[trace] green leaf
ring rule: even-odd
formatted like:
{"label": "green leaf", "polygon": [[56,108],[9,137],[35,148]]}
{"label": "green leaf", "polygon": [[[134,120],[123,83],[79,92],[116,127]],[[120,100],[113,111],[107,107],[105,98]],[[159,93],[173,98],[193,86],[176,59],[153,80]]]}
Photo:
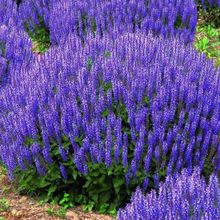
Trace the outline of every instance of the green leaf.
{"label": "green leaf", "polygon": [[84,205],[83,205],[82,209],[83,207],[83,211],[89,211],[90,212],[93,208],[95,205],[96,204],[92,201],[91,200],[88,204]]}
{"label": "green leaf", "polygon": [[87,64],[89,72],[91,70],[93,61],[92,58],[88,58]]}
{"label": "green leaf", "polygon": [[98,196],[99,195],[95,194],[92,196],[92,200],[97,203],[98,201]]}
{"label": "green leaf", "polygon": [[50,197],[54,191],[55,192],[57,190],[57,186],[55,183],[53,186],[52,184],[49,188],[47,196]]}
{"label": "green leaf", "polygon": [[62,136],[63,142],[68,142],[69,144],[69,140],[68,136],[64,135]]}
{"label": "green leaf", "polygon": [[111,89],[112,89],[112,83],[110,82],[106,83],[103,83],[103,88],[105,92],[106,92]]}
{"label": "green leaf", "polygon": [[82,135],[78,137],[76,137],[75,136],[74,141],[80,145],[82,145],[83,135]]}
{"label": "green leaf", "polygon": [[118,194],[120,190],[120,188],[124,183],[124,178],[114,178],[113,181],[113,185],[116,192]]}
{"label": "green leaf", "polygon": [[93,181],[90,180],[86,181],[86,182],[83,186],[83,188],[87,188],[88,187],[93,183],[91,182]]}
{"label": "green leaf", "polygon": [[101,115],[102,115],[103,118],[108,116],[108,112],[109,114],[108,109],[107,109],[103,111]]}
{"label": "green leaf", "polygon": [[104,203],[103,205],[102,203],[99,209],[99,213],[102,213],[100,214],[106,213],[107,210],[109,206],[107,203]]}
{"label": "green leaf", "polygon": [[38,184],[39,189],[40,188],[44,188],[50,185],[51,183],[46,181],[45,179],[41,179],[39,183]]}
{"label": "green leaf", "polygon": [[104,56],[105,57],[111,57],[111,52],[109,51],[105,51]]}
{"label": "green leaf", "polygon": [[117,212],[116,205],[115,203],[111,203],[111,204],[108,210],[108,213],[114,216],[116,216]]}
{"label": "green leaf", "polygon": [[144,98],[144,102],[147,106],[149,103],[150,102],[148,97],[146,95]]}

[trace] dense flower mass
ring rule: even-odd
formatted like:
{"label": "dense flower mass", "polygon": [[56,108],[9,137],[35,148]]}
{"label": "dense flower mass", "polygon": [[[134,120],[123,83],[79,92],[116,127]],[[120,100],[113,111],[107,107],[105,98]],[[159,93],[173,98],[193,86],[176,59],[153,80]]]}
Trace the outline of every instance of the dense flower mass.
{"label": "dense flower mass", "polygon": [[[31,167],[40,179],[51,167],[58,172],[58,176],[67,182],[71,178],[69,166],[82,176],[90,173],[91,164],[104,167],[110,172],[112,167],[120,167],[120,174],[129,187],[136,178],[142,189],[147,190],[152,188],[159,189],[159,197],[154,190],[145,197],[139,187],[132,200],[132,203],[118,213],[119,219],[212,219],[220,219],[219,207],[220,203],[219,184],[216,177],[220,172],[220,69],[214,67],[212,61],[207,60],[206,56],[197,52],[191,43],[194,38],[197,19],[196,0],[90,0],[80,1],[64,0],[24,0],[20,1],[0,0],[0,160],[7,168],[9,176],[13,178],[16,171],[22,172]],[[46,53],[40,55],[32,53],[32,42],[29,36],[37,39],[38,35],[51,46]],[[199,1],[204,5],[220,6],[220,0]],[[200,173],[210,177],[209,186],[200,177]],[[159,183],[168,175],[165,184]],[[117,194],[117,205],[122,203]],[[109,200],[113,196],[109,193]]]}
{"label": "dense flower mass", "polygon": [[50,2],[53,2],[53,0],[24,0],[20,3],[19,8],[19,14],[21,19],[20,20],[24,22],[25,27],[31,29],[29,30],[34,30],[35,28],[35,26],[40,26],[42,23],[43,22],[47,28],[48,26],[49,28],[49,17],[50,13],[49,10],[49,6]]}
{"label": "dense flower mass", "polygon": [[19,19],[19,16],[16,3],[14,1],[10,0],[1,0],[0,9],[0,27],[3,24],[7,26],[13,27],[14,26],[19,26],[21,29],[22,25],[22,21],[23,20]]}
{"label": "dense flower mass", "polygon": [[[159,170],[167,168],[167,174],[180,171],[184,166],[190,171],[196,165],[203,169],[204,163],[208,161],[215,166],[215,172],[220,169],[217,156],[219,141],[220,123],[219,104],[220,86],[219,88],[220,73],[219,69],[215,69],[211,61],[207,61],[205,56],[197,53],[191,45],[185,46],[179,39],[166,40],[148,35],[128,33],[114,40],[108,36],[98,37],[88,36],[84,44],[76,35],[70,35],[67,41],[57,47],[53,47],[41,57],[35,59],[31,66],[23,66],[19,71],[15,69],[10,83],[0,92],[1,110],[1,144],[0,149],[2,161],[6,164],[11,176],[17,164],[24,170],[27,164],[35,164],[39,174],[45,174],[47,163],[51,162],[50,153],[51,146],[56,143],[63,161],[73,159],[79,171],[87,174],[87,162],[92,161],[96,163],[104,162],[108,168],[114,163],[122,162],[124,166],[128,168],[127,179],[134,177],[139,169],[144,169],[147,174],[152,166],[156,166],[154,173],[155,184],[160,180]],[[64,140],[69,140],[70,147],[63,146]],[[147,175],[146,176],[144,187],[147,187]]]}
{"label": "dense flower mass", "polygon": [[77,33],[82,38],[87,33],[91,31],[102,36],[105,32],[112,33],[115,28],[119,32],[133,31],[134,32],[139,29],[144,33],[152,31],[157,35],[160,33],[164,36],[182,35],[186,42],[192,41],[195,31],[197,16],[196,3],[192,0],[152,0],[148,1],[140,0],[111,0],[113,1],[99,0],[73,1],[69,0],[64,2],[57,0],[39,0],[35,1],[31,0],[25,0],[19,7],[20,14],[23,19],[23,22],[31,29],[44,23],[46,28],[50,30],[50,37],[53,44],[59,43],[61,39],[71,33]]}
{"label": "dense flower mass", "polygon": [[0,9],[0,87],[10,80],[10,76],[12,71],[16,68],[18,70],[22,64],[28,64],[32,58],[33,54],[32,53],[32,43],[26,32],[24,30],[21,19],[19,19],[19,16],[16,3],[10,0],[1,0]]}
{"label": "dense flower mass", "polygon": [[208,184],[206,184],[205,180],[200,177],[200,173],[197,168],[190,176],[185,169],[178,177],[168,176],[165,183],[161,184],[159,190],[159,195],[154,191],[152,191],[145,196],[141,191],[140,188],[137,189],[131,200],[131,204],[128,204],[123,210],[119,210],[118,215],[118,220],[153,220],[151,219],[164,220],[176,219],[187,220],[191,219],[200,220],[204,220],[208,219],[211,220],[220,219],[220,188],[218,180],[216,176],[214,175],[211,176]]}

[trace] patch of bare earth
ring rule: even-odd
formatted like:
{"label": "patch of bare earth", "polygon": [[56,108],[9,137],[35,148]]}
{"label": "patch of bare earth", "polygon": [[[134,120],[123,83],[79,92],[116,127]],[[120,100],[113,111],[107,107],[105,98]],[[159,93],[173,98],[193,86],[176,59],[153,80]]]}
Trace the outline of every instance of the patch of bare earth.
{"label": "patch of bare earth", "polygon": [[[6,174],[2,174],[0,166],[0,201],[4,201],[5,205],[5,209],[0,206],[0,220],[58,220],[62,219],[69,220],[114,220],[115,218],[106,215],[102,215],[91,212],[87,213],[84,212],[78,207],[67,210],[65,217],[61,218],[54,213],[61,208],[58,206],[47,204],[42,204],[36,199],[26,196],[22,196],[16,193],[16,187],[8,178]],[[53,210],[53,213],[48,214],[48,210]]]}

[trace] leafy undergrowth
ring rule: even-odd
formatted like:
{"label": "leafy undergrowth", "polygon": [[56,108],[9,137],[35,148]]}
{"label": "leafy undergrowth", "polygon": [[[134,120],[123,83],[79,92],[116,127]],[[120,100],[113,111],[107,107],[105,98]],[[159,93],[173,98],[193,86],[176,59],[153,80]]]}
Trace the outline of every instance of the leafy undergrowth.
{"label": "leafy undergrowth", "polygon": [[205,53],[206,54],[208,58],[212,58],[216,64],[217,65],[219,66],[220,64],[220,28],[216,28],[210,25],[205,26],[203,25],[197,27],[197,31],[195,43],[195,47],[201,52]]}
{"label": "leafy undergrowth", "polygon": [[7,177],[5,168],[0,165],[0,220],[10,220],[14,219],[29,220],[36,220],[41,219],[54,220],[67,219],[80,220],[80,219],[87,220],[114,220],[114,218],[106,215],[102,215],[91,212],[85,212],[79,207],[75,207],[71,209],[66,209],[65,205],[68,200],[68,196],[64,196],[63,200],[61,205],[53,204],[46,203],[35,196],[30,197],[30,196],[19,195],[17,191],[18,186],[13,182],[9,181],[8,177]]}
{"label": "leafy undergrowth", "polygon": [[49,31],[46,27],[42,19],[40,19],[40,25],[33,28],[35,29],[31,30],[30,30],[26,24],[26,30],[29,36],[32,40],[33,44],[33,51],[40,54],[45,52],[49,49],[50,45],[50,35]]}
{"label": "leafy undergrowth", "polygon": [[201,9],[201,6],[198,12],[199,16],[196,32],[195,39],[195,46],[197,50],[206,54],[208,58],[209,58],[213,59],[216,65],[220,67],[220,8],[212,8],[208,7],[204,10]]}
{"label": "leafy undergrowth", "polygon": [[89,164],[89,171],[87,175],[80,174],[74,166],[73,162],[70,160],[65,163],[68,179],[64,179],[61,175],[56,163],[49,166],[47,174],[43,177],[38,175],[36,169],[30,168],[25,171],[18,170],[15,176],[16,182],[18,186],[17,190],[21,194],[36,195],[44,201],[59,205],[66,209],[77,206],[82,206],[83,211],[87,212],[94,210],[101,214],[105,214],[107,213],[113,216],[116,216],[118,208],[124,206],[129,200],[132,193],[138,185],[140,185],[144,178],[143,172],[138,172],[136,180],[132,180],[128,186],[126,185],[124,177],[126,172],[122,166],[118,165],[113,166],[108,170],[105,166],[105,164]]}

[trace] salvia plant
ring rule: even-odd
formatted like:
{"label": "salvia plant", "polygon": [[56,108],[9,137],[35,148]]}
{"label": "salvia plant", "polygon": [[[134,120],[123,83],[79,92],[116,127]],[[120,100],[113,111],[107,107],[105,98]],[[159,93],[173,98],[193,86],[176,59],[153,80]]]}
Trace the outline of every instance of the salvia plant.
{"label": "salvia plant", "polygon": [[[184,166],[190,171],[196,165],[202,169],[207,168],[203,172],[219,171],[219,133],[220,129],[219,116],[219,82],[220,78],[219,69],[215,69],[211,61],[207,61],[205,56],[196,52],[191,45],[186,46],[178,39],[166,40],[148,35],[127,33],[116,40],[112,40],[107,36],[103,38],[89,36],[84,45],[77,36],[71,35],[66,43],[52,49],[34,61],[30,67],[24,66],[20,70],[15,69],[11,78],[11,82],[0,93],[1,105],[1,142],[0,151],[2,160],[6,165],[12,178],[15,167],[19,166],[22,170],[34,163],[40,175],[44,175],[48,166],[52,161],[50,154],[51,146],[56,145],[60,152],[61,162],[68,160],[70,154],[78,170],[85,175],[88,171],[87,162],[99,163],[104,162],[108,168],[113,164],[122,163],[127,170],[126,179],[128,184],[130,178],[135,178],[138,170],[144,169],[146,176],[144,187],[148,186],[148,173],[153,171],[153,176],[156,186],[161,178],[160,174],[164,172],[169,174],[180,171]],[[65,167],[61,165],[61,171],[64,177]],[[64,145],[64,141],[69,143]]]}
{"label": "salvia plant", "polygon": [[[213,196],[217,184],[215,175],[220,174],[220,70],[214,67],[212,61],[207,60],[205,55],[197,52],[189,42],[193,42],[197,18],[196,3],[192,0],[128,0],[124,1],[116,0],[109,1],[101,0],[73,1],[45,0],[24,0],[20,1],[2,0],[0,6],[0,160],[6,167],[11,180],[19,174],[26,188],[33,189],[49,187],[48,196],[56,192],[65,190],[80,196],[77,201],[87,203],[85,196],[93,197],[86,209],[89,210],[99,204],[102,211],[112,202],[110,209],[115,213],[116,208],[124,203],[131,191],[139,185],[144,192],[153,188],[160,191],[159,198],[154,191],[148,196],[156,207],[146,206],[151,212],[143,210],[143,215],[152,220],[160,213],[168,219],[172,219],[174,215],[187,218],[219,219],[218,204]],[[121,219],[129,217],[143,219],[135,210],[140,208],[145,200],[141,199],[142,204],[118,213]],[[41,52],[48,51],[38,56],[32,52],[32,41],[38,41],[39,37],[44,45]],[[198,191],[183,191],[196,180]],[[210,186],[206,186],[204,180],[199,178],[199,171],[208,179],[211,174]],[[196,196],[203,190],[207,192],[207,198],[204,193],[199,201]],[[183,196],[174,206],[171,202],[180,196],[182,191]],[[160,186],[160,181],[165,179],[168,174],[167,182]],[[144,198],[138,188],[137,197]],[[69,200],[75,204],[74,199],[67,193]],[[209,0],[210,5],[218,5],[215,1]],[[184,169],[182,176],[177,175]],[[184,185],[181,192],[176,192]],[[192,174],[194,167],[198,169]],[[187,186],[186,179],[190,181]]]}
{"label": "salvia plant", "polygon": [[143,220],[141,219],[149,220],[153,219],[162,220],[178,219],[185,220],[193,219],[194,220],[212,220],[220,218],[220,187],[218,179],[216,175],[211,175],[208,185],[204,179],[205,178],[200,177],[200,172],[197,167],[190,176],[187,170],[182,170],[181,175],[175,176],[167,176],[165,183],[160,184],[159,192],[152,191],[145,196],[139,187],[132,196],[131,203],[127,205],[124,209],[119,210],[118,215],[118,220]]}

